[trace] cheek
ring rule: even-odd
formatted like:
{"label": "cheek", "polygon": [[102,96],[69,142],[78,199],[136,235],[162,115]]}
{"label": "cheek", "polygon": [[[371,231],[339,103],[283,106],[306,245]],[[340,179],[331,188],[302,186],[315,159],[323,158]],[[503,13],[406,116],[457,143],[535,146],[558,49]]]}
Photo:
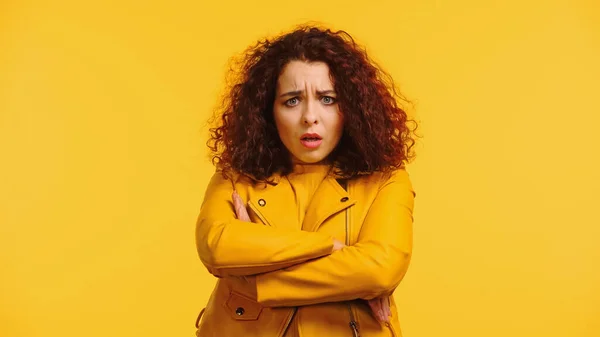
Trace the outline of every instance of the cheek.
{"label": "cheek", "polygon": [[279,134],[282,139],[290,134],[290,124],[288,120],[281,116],[281,114],[276,111],[274,113],[274,118],[276,127]]}

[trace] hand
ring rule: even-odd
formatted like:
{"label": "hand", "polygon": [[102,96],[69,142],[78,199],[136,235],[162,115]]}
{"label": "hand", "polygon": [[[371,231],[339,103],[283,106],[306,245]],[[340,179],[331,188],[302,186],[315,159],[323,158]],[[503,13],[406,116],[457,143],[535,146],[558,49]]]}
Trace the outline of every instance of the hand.
{"label": "hand", "polygon": [[346,246],[344,243],[336,239],[334,239],[333,246],[333,252],[341,250],[342,248]]}
{"label": "hand", "polygon": [[383,296],[367,301],[374,315],[378,321],[382,322],[389,322],[389,317],[391,317],[391,312],[389,300],[389,297]]}
{"label": "hand", "polygon": [[232,194],[233,203],[237,218],[242,221],[245,221],[250,222],[251,220],[248,214],[247,210],[243,201],[237,192],[234,190]]}

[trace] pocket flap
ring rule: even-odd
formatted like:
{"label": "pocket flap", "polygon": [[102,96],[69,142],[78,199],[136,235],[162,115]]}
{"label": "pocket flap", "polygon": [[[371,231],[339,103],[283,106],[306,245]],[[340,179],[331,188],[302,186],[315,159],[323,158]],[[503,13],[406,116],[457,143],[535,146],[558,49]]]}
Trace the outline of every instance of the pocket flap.
{"label": "pocket flap", "polygon": [[263,308],[259,303],[236,292],[231,292],[229,297],[225,304],[226,307],[232,318],[236,320],[257,320]]}

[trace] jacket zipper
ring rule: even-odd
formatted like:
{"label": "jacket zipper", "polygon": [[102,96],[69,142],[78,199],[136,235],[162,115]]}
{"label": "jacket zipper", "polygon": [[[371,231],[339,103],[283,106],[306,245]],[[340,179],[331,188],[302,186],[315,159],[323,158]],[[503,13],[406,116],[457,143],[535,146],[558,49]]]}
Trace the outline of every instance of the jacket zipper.
{"label": "jacket zipper", "polygon": [[297,307],[294,307],[291,314],[289,315],[284,327],[280,336],[285,336],[290,325],[292,320],[294,317],[298,309]]}
{"label": "jacket zipper", "polygon": [[386,323],[386,326],[390,329],[392,336],[392,337],[396,337],[396,335],[395,330],[394,330],[392,325],[390,324],[392,323]]}
{"label": "jacket zipper", "polygon": [[[355,316],[352,310],[351,302],[348,302],[348,307],[350,319],[349,325],[352,331],[354,337],[360,337],[358,326],[356,321]],[[345,211],[345,242],[346,246],[350,246],[350,230],[349,226],[350,226],[349,222],[350,218],[349,213],[349,206]],[[348,193],[348,184],[346,180],[344,183],[344,188]]]}
{"label": "jacket zipper", "polygon": [[353,337],[360,337],[360,335],[357,323],[355,320],[351,305],[349,302],[348,307],[348,308],[350,316],[350,320],[349,325],[352,331],[353,335]]}

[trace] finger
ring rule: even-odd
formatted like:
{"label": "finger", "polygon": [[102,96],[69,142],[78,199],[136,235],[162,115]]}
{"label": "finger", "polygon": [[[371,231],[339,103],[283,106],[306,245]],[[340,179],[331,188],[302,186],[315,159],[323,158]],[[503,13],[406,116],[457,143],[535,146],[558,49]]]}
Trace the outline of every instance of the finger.
{"label": "finger", "polygon": [[386,297],[385,302],[385,306],[387,309],[388,313],[388,317],[392,317],[391,307],[390,298],[388,297]]}
{"label": "finger", "polygon": [[232,195],[232,197],[236,214],[237,218],[240,220],[245,221],[244,218],[245,208],[242,200],[238,193],[235,190]]}
{"label": "finger", "polygon": [[369,303],[375,315],[379,322],[387,322],[390,320],[385,316],[387,315],[387,311],[383,301],[383,297],[379,297],[379,298],[372,299]]}
{"label": "finger", "polygon": [[233,200],[234,202],[234,206],[237,218],[242,221],[250,221],[250,217],[249,216],[246,208],[243,201],[239,195],[235,190],[232,195]]}
{"label": "finger", "polygon": [[386,323],[387,322],[389,321],[390,313],[391,315],[390,310],[387,297],[381,297],[381,304],[385,319]]}
{"label": "finger", "polygon": [[240,217],[240,211],[241,207],[240,198],[236,191],[233,191],[232,195],[232,199],[237,218],[239,219]]}
{"label": "finger", "polygon": [[391,314],[389,306],[388,298],[386,297],[382,297],[381,300],[382,306],[386,320],[386,322],[389,321],[389,318]]}
{"label": "finger", "polygon": [[239,201],[239,195],[235,189],[232,193],[232,199],[234,203],[235,206],[237,206]]}
{"label": "finger", "polygon": [[240,209],[241,215],[240,219],[243,221],[251,221],[251,220],[247,211],[247,208],[244,206],[242,206],[241,211]]}
{"label": "finger", "polygon": [[373,300],[369,300],[368,303],[370,308],[372,312],[374,317],[378,320],[379,320],[378,310],[376,305]]}
{"label": "finger", "polygon": [[383,322],[383,319],[384,321],[381,305],[380,299],[376,298],[374,299],[373,299],[368,302],[374,315],[378,321]]}

